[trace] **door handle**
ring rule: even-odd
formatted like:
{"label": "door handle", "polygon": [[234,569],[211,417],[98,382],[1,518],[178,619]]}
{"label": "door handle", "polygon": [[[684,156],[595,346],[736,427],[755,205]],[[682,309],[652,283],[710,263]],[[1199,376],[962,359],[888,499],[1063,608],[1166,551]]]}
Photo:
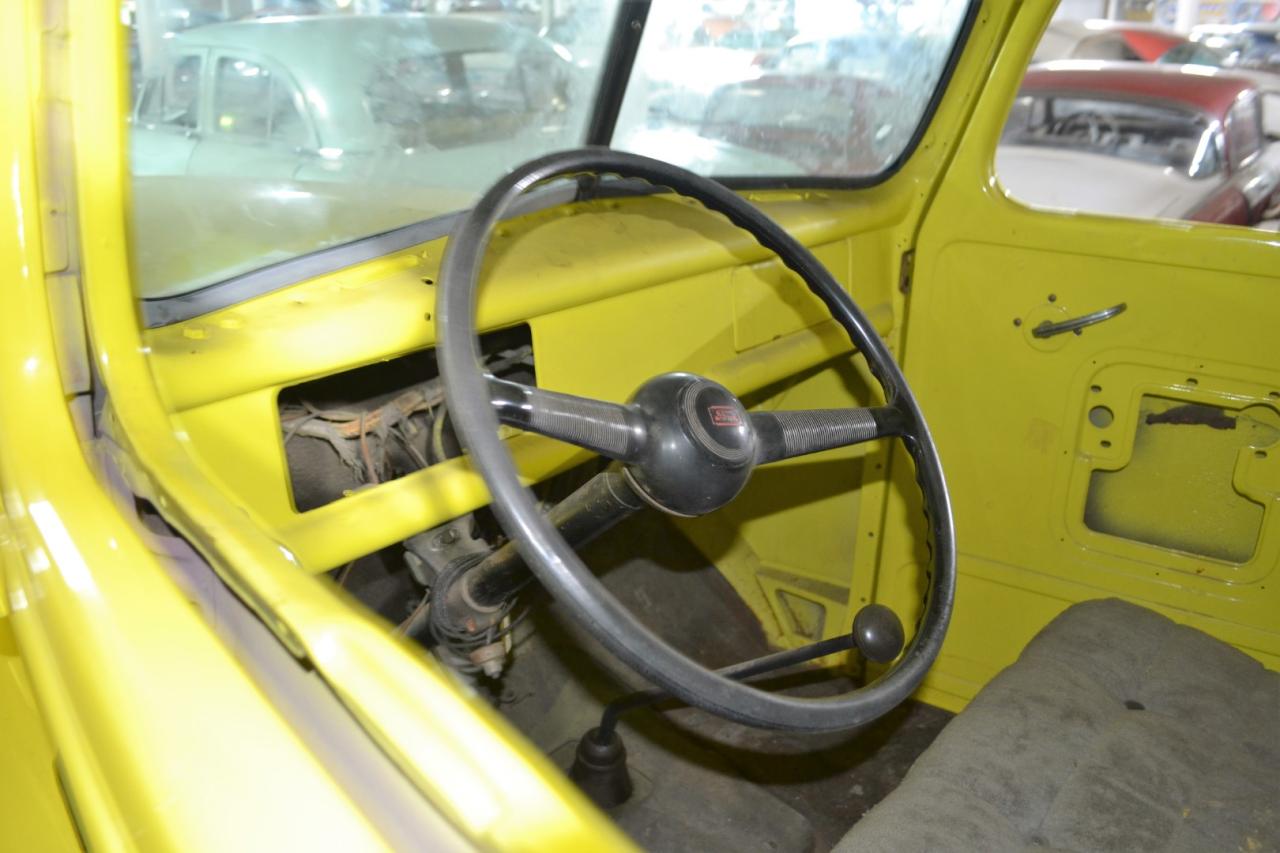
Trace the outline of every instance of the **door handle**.
{"label": "door handle", "polygon": [[1054,323],[1047,320],[1034,327],[1030,332],[1034,337],[1043,339],[1067,332],[1075,332],[1078,336],[1084,328],[1110,319],[1124,312],[1127,308],[1127,304],[1122,302],[1114,306],[1066,320]]}

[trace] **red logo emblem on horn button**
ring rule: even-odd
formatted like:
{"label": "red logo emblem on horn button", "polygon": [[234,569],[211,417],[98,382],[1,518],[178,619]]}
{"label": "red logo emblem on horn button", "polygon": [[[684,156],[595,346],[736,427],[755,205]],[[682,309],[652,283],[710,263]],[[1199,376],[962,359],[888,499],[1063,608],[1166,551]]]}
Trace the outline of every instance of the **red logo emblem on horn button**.
{"label": "red logo emblem on horn button", "polygon": [[707,408],[713,425],[719,427],[738,427],[742,425],[742,420],[738,412],[735,407],[728,405],[712,405]]}

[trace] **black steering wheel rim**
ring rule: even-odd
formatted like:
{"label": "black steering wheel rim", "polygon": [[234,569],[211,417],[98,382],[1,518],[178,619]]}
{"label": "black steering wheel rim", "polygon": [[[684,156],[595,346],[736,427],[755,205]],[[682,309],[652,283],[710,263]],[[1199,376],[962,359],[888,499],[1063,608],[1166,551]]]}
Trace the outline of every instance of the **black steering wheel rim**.
{"label": "black steering wheel rim", "polygon": [[[535,576],[584,628],[612,654],[644,678],[690,704],[726,718],[756,727],[816,732],[860,727],[890,710],[914,692],[938,654],[950,620],[955,590],[955,542],[950,502],[937,450],[918,406],[891,354],[862,311],[808,250],[753,205],[720,184],[659,160],[603,148],[584,148],[550,154],[528,162],[498,181],[454,228],[444,255],[437,295],[438,358],[452,423],[493,498],[490,506]],[[683,655],[639,622],[601,583],[541,513],[531,492],[522,485],[514,461],[499,436],[499,422],[491,406],[475,328],[476,292],[480,269],[493,229],[522,193],[548,180],[581,174],[610,174],[640,179],[696,200],[748,232],[800,276],[849,335],[883,389],[888,404],[898,408],[908,425],[903,439],[915,463],[917,481],[924,495],[932,557],[924,610],[911,642],[891,667],[872,683],[836,697],[808,698],[769,693],[725,677]]]}

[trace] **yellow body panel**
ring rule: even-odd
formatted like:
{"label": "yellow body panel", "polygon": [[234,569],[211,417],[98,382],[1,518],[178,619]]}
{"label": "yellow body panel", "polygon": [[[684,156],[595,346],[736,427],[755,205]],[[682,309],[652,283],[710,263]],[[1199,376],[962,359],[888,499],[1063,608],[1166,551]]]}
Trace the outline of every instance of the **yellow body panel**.
{"label": "yellow body panel", "polygon": [[[56,755],[79,828],[92,847],[269,848],[373,849],[383,841],[191,603],[103,485],[93,452],[110,452],[135,492],[151,501],[302,664],[312,668],[424,798],[473,844],[504,849],[614,849],[628,844],[542,756],[420,649],[315,574],[484,504],[485,488],[463,460],[444,464],[301,514],[293,510],[275,405],[284,387],[423,349],[434,344],[434,290],[444,239],[296,284],[192,321],[143,332],[127,255],[123,43],[112,5],[75,0],[65,13],[33,1],[0,7],[0,42],[7,86],[0,98],[0,140],[12,192],[0,212],[0,263],[8,285],[0,325],[0,472],[7,526],[0,529],[7,607],[0,634],[11,677],[0,679],[0,708],[31,740],[5,781],[6,809],[30,797],[23,819],[55,849],[75,837],[48,761]],[[904,362],[937,438],[955,497],[962,574],[952,635],[921,696],[958,709],[1057,612],[1073,601],[1113,593],[1149,604],[1235,643],[1274,667],[1278,662],[1276,459],[1242,449],[1230,482],[1264,510],[1257,547],[1245,562],[1205,561],[1100,532],[1083,521],[1092,472],[1129,465],[1142,395],[1274,406],[1275,359],[1262,350],[1279,307],[1274,243],[1254,233],[1187,224],[1133,223],[1031,211],[1005,199],[991,173],[996,137],[1050,6],[985,3],[932,123],[911,159],[885,183],[863,190],[758,193],[752,197],[833,265]],[[480,322],[487,329],[529,323],[541,386],[622,400],[648,375],[677,368],[704,371],[764,408],[864,404],[874,399],[861,368],[819,369],[849,349],[842,336],[741,232],[685,203],[657,197],[575,204],[525,216],[502,227],[481,295]],[[909,624],[920,597],[925,557],[909,466],[886,448],[856,448],[765,471],[723,516],[687,526],[782,646],[841,632],[853,611],[872,599],[893,605]],[[77,352],[89,357],[110,395],[109,427],[120,447],[84,447],[69,408]],[[1124,300],[1129,312],[1080,336],[1040,344],[1026,333],[1039,318],[1093,310]],[[509,443],[528,479],[541,479],[583,458],[557,444],[522,435]],[[74,168],[55,169],[57,148],[42,125],[49,68],[74,131]],[[74,301],[50,276],[74,276],[78,256],[89,345],[56,333]],[[1104,449],[1087,413],[1102,400],[1116,414]]]}
{"label": "yellow body panel", "polygon": [[[32,738],[13,746],[14,771],[39,759],[47,732],[65,792],[59,790],[52,762],[28,778],[5,776],[5,788],[29,784],[9,802],[30,805],[6,833],[25,825],[30,835],[9,837],[8,844],[33,849],[74,849],[76,831],[94,849],[228,849],[248,837],[265,849],[297,844],[377,848],[379,840],[192,609],[116,507],[89,464],[64,399],[48,289],[45,244],[31,145],[39,134],[34,108],[52,84],[36,75],[44,41],[66,37],[56,26],[41,30],[36,3],[0,7],[0,56],[7,85],[0,114],[0,160],[7,164],[10,193],[0,210],[0,260],[6,272],[5,310],[0,313],[0,411],[11,413],[0,433],[0,465],[5,517],[0,528],[0,564],[3,568],[5,654],[21,653],[21,665],[9,659],[5,703],[8,736]],[[29,719],[30,698],[19,698],[27,675],[44,725]],[[300,800],[312,805],[315,815],[289,809]]]}
{"label": "yellow body panel", "polygon": [[[7,4],[0,12],[6,87],[0,126],[11,191],[0,214],[0,259],[9,278],[0,323],[0,411],[22,413],[0,430],[0,470],[10,530],[3,540],[8,617],[57,756],[79,829],[88,844],[100,849],[377,849],[384,843],[230,655],[114,504],[83,451],[62,393],[43,265],[41,222],[36,201],[32,114],[40,80],[27,75],[45,59],[37,4]],[[183,507],[175,517],[202,547],[218,541],[249,568],[277,563],[280,585],[239,586],[317,667],[340,674],[333,686],[453,825],[478,844],[509,849],[604,849],[628,846],[611,826],[479,701],[460,692],[450,676],[332,591],[298,570],[291,557],[207,485],[160,406],[143,354],[124,249],[125,180],[121,86],[103,86],[104,69],[118,68],[121,45],[114,12],[108,5],[83,3],[71,10],[70,57],[71,105],[79,139],[95,140],[75,148],[81,249],[94,359],[137,452],[134,468],[154,486],[148,492],[162,509]],[[40,796],[68,820],[57,789],[48,778]],[[69,837],[70,821],[47,830],[48,849]],[[61,21],[50,36],[68,39]]]}
{"label": "yellow body panel", "polygon": [[[1180,222],[1138,221],[1032,210],[1004,196],[993,170],[993,151],[1020,77],[1052,3],[1024,5],[921,231],[906,343],[905,368],[939,443],[955,505],[960,565],[955,622],[922,694],[927,700],[958,710],[1052,617],[1075,601],[1114,595],[1143,604],[1234,644],[1272,668],[1280,667],[1280,567],[1280,475],[1262,433],[1245,437],[1246,421],[1228,427],[1242,442],[1225,462],[1214,427],[1189,424],[1155,427],[1183,433],[1146,446],[1146,452],[1167,454],[1136,466],[1123,491],[1125,507],[1099,505],[1086,523],[1086,502],[1094,472],[1122,469],[1134,461],[1134,437],[1152,411],[1143,398],[1237,410],[1262,411],[1261,420],[1280,424],[1280,364],[1275,351],[1275,318],[1280,316],[1280,242],[1269,232]],[[1260,521],[1250,528],[1195,514],[1207,482],[1255,507]],[[915,559],[899,546],[882,566],[880,599],[910,609],[918,591],[909,571],[893,571]],[[1044,319],[1065,319],[1124,302],[1126,312],[1076,334],[1037,341],[1029,331]],[[1193,517],[1219,544],[1189,554],[1176,529]],[[1088,416],[1101,405],[1114,419],[1100,428]],[[1211,555],[1232,551],[1246,555],[1240,563]],[[903,542],[905,527],[885,531],[891,541]]]}
{"label": "yellow body panel", "polygon": [[[492,329],[527,320],[533,334],[539,380],[544,387],[622,401],[648,377],[674,368],[699,371],[745,394],[850,350],[847,338],[826,320],[815,326],[799,282],[787,280],[791,303],[773,296],[773,311],[761,311],[761,294],[743,305],[743,275],[754,268],[725,265],[728,258],[764,258],[765,252],[737,229],[685,204],[657,197],[619,207],[618,202],[580,204],[572,217],[558,212],[531,216],[506,227],[508,249],[494,265],[482,305],[498,306],[482,320]],[[439,465],[305,513],[296,513],[289,492],[275,400],[282,388],[312,378],[418,350],[434,343],[434,325],[422,321],[433,309],[434,287],[441,240],[374,267],[380,274],[355,287],[343,270],[186,323],[150,330],[144,335],[158,383],[192,447],[211,471],[311,572],[331,569],[480,506],[487,500],[481,482],[463,461]],[[872,229],[877,221],[847,216],[847,206],[818,193],[771,205],[805,237],[823,242],[844,229]],[[511,441],[525,474],[537,480],[587,458],[582,452],[532,435]],[[673,253],[627,268],[627,275],[603,280],[595,274],[607,253],[622,254],[636,240],[661,240]],[[884,277],[866,277],[857,293],[885,334],[892,328],[892,295]],[[578,223],[589,225],[593,255],[545,256],[581,238]],[[756,339],[744,347],[733,329],[738,316],[746,318]],[[847,256],[847,239],[833,244]]]}
{"label": "yellow body panel", "polygon": [[59,793],[57,757],[49,738],[8,616],[0,622],[0,655],[4,656],[0,675],[0,724],[6,734],[5,768],[0,778],[0,818],[8,836],[26,842],[32,850],[72,850],[79,844],[75,829],[69,818],[67,806]]}

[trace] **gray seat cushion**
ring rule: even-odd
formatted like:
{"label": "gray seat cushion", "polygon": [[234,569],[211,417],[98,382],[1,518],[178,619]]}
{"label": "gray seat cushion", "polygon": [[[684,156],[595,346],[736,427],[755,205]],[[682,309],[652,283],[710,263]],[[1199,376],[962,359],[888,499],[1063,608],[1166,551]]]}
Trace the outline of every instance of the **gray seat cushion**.
{"label": "gray seat cushion", "polygon": [[1019,659],[984,688],[917,761],[898,789],[864,816],[836,847],[840,851],[972,850],[977,851],[1247,851],[1280,850],[1280,676],[1226,644],[1143,608],[1112,599],[1079,603],[1061,614],[1028,645]]}

